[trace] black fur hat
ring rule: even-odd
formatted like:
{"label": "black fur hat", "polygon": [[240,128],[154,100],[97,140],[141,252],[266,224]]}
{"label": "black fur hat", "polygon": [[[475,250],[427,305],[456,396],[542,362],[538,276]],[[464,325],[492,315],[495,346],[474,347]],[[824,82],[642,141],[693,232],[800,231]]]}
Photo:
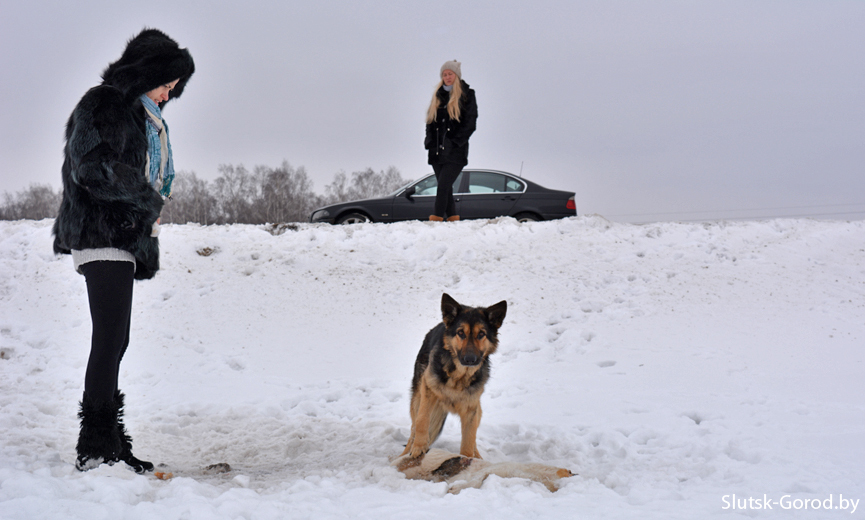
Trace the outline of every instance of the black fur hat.
{"label": "black fur hat", "polygon": [[[179,98],[195,69],[194,62],[188,50],[179,46],[176,41],[157,29],[145,29],[129,41],[120,59],[110,64],[102,74],[103,84],[114,86],[124,92],[128,98],[134,99],[159,86],[180,79],[169,95],[169,99]],[[160,108],[167,102],[160,103]]]}

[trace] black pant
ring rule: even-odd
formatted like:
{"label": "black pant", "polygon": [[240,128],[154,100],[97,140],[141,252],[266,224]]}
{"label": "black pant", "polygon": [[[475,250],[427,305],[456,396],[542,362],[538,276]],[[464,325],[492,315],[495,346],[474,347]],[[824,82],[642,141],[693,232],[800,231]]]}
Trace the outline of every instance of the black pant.
{"label": "black pant", "polygon": [[440,217],[445,218],[456,215],[455,203],[453,196],[453,184],[456,179],[464,167],[458,164],[444,163],[446,164],[433,164],[434,173],[438,182],[435,203],[434,214]]}
{"label": "black pant", "polygon": [[129,342],[129,336],[135,264],[127,261],[98,261],[85,263],[81,267],[86,280],[92,325],[91,349],[85,377],[85,392],[92,398],[98,401],[111,401],[117,389],[119,366]]}

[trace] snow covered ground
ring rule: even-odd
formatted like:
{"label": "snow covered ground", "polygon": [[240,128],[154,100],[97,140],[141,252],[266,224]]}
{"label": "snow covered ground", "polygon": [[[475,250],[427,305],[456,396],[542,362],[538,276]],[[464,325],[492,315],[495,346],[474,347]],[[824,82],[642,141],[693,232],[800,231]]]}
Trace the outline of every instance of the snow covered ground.
{"label": "snow covered ground", "polygon": [[[131,345],[122,365],[121,387],[127,394],[127,424],[135,441],[135,453],[176,473],[171,481],[136,475],[122,464],[81,473],[74,470],[77,402],[82,393],[90,330],[83,277],[72,272],[71,259],[51,254],[50,222],[0,222],[0,519],[72,518],[76,519],[483,518],[863,518],[865,510],[865,222],[790,220],[751,222],[615,224],[593,216],[522,225],[511,219],[440,224],[420,223],[368,224],[351,227],[301,224],[276,232],[261,226],[165,226],[161,235],[162,269],[155,279],[136,284]],[[437,323],[442,291],[469,305],[488,305],[506,298],[509,307],[486,393],[477,443],[486,460],[545,463],[575,471],[556,494],[525,480],[490,477],[481,488],[448,495],[445,484],[408,480],[388,464],[400,452],[409,432],[408,391],[414,359],[424,334]],[[452,417],[435,447],[459,451],[459,421]],[[203,468],[223,461],[234,468],[227,474],[210,474]]]}

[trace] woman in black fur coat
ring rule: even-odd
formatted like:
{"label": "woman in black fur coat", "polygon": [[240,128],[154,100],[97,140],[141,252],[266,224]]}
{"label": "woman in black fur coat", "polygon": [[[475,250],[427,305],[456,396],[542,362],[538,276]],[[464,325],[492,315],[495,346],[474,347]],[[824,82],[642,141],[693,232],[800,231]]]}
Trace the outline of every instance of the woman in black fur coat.
{"label": "woman in black fur coat", "polygon": [[438,184],[436,196],[434,214],[428,218],[432,221],[454,221],[460,218],[456,215],[452,184],[468,162],[469,138],[475,130],[478,113],[475,93],[461,77],[461,63],[454,60],[445,63],[440,70],[441,80],[435,90],[427,113],[425,147],[428,151],[428,161],[433,167]]}
{"label": "woman in black fur coat", "polygon": [[152,463],[136,459],[122,420],[124,395],[117,388],[119,366],[129,342],[133,281],[153,278],[159,267],[158,220],[165,196],[169,195],[173,169],[168,129],[161,117],[161,110],[170,99],[179,98],[195,68],[190,53],[161,31],[146,29],[129,41],[121,57],[106,68],[102,75],[103,82],[87,92],[75,108],[66,125],[65,159],[62,168],[63,196],[58,216],[53,227],[55,253],[72,254],[75,270],[85,276],[93,328],[91,346],[79,416],[81,424],[77,448],[76,468],[83,471],[104,463],[125,462],[139,473],[154,469]]}

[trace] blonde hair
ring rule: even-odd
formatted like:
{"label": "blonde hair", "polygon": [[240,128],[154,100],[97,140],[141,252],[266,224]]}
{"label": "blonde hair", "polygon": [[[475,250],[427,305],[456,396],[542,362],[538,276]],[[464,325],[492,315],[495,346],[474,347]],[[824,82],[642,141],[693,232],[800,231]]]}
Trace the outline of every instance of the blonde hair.
{"label": "blonde hair", "polygon": [[[462,95],[461,80],[458,78],[454,83],[450,93],[450,97],[447,104],[447,110],[450,118],[459,122],[461,113],[459,105],[459,101]],[[444,81],[440,81],[435,88],[429,108],[428,108],[426,120],[427,124],[434,122],[439,105],[439,100],[437,94]]]}

